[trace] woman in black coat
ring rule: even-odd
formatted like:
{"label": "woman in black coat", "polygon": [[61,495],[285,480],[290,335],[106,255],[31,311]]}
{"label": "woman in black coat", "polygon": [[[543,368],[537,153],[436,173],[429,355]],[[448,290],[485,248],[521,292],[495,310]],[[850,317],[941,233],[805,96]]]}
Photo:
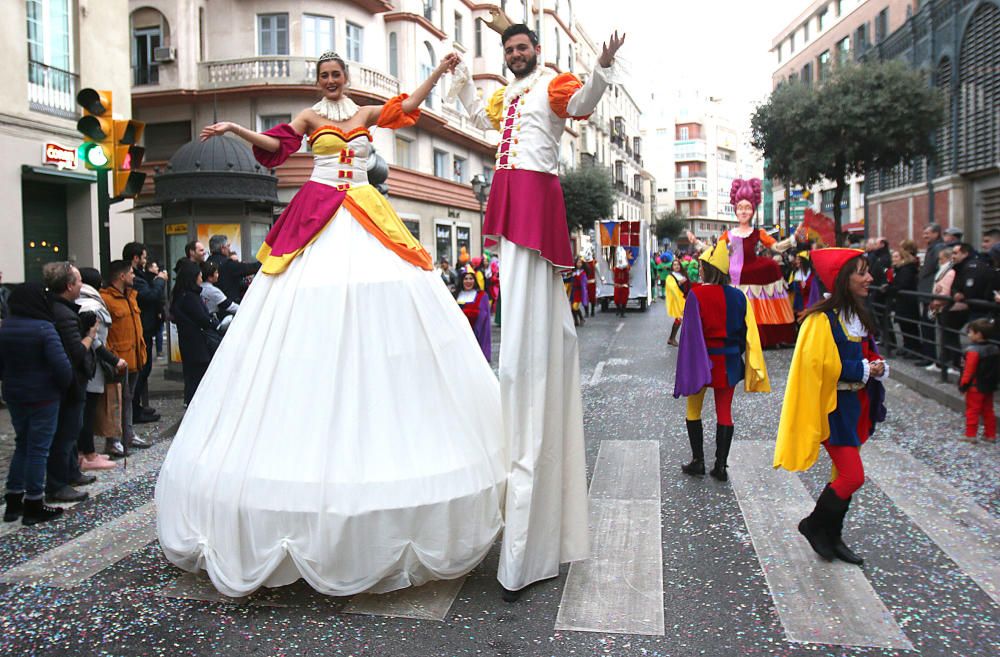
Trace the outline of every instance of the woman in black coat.
{"label": "woman in black coat", "polygon": [[184,405],[190,404],[211,360],[212,355],[205,332],[216,330],[216,324],[201,300],[201,287],[202,277],[199,265],[192,261],[179,262],[170,308],[171,319],[176,324],[184,379]]}
{"label": "woman in black coat", "polygon": [[894,302],[895,317],[903,337],[903,348],[911,355],[915,357],[920,354],[920,348],[919,329],[917,323],[919,316],[919,303],[916,296],[908,294],[899,294],[904,291],[917,292],[919,268],[918,262],[910,252],[905,250],[892,251],[893,277],[889,285]]}

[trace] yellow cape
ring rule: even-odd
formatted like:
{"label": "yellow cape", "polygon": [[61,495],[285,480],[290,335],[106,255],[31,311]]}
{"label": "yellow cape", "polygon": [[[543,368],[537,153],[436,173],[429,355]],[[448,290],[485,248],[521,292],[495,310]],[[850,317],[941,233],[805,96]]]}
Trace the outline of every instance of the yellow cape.
{"label": "yellow cape", "polygon": [[745,361],[744,383],[746,392],[771,392],[770,384],[759,336],[759,332],[752,306],[748,299],[746,306],[745,322],[747,327]]}
{"label": "yellow cape", "polygon": [[489,99],[485,107],[485,112],[488,118],[493,125],[495,129],[499,130],[503,117],[503,110],[504,98],[506,86],[497,89]]}
{"label": "yellow cape", "polygon": [[666,311],[669,316],[675,318],[682,318],[684,313],[685,303],[685,299],[676,278],[669,273],[665,281]]}
{"label": "yellow cape", "polygon": [[773,466],[793,471],[808,470],[817,460],[821,443],[830,437],[828,415],[837,408],[836,385],[841,373],[840,357],[826,314],[810,314],[801,326],[790,368],[779,423]]}

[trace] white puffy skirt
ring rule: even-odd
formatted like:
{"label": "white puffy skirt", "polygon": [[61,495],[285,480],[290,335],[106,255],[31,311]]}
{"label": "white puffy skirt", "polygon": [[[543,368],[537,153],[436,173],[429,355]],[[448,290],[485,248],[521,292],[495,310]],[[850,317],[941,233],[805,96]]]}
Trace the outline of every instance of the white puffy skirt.
{"label": "white puffy skirt", "polygon": [[228,596],[243,596],[262,586],[283,586],[302,578],[318,591],[330,595],[381,592],[464,575],[482,560],[501,530],[506,467],[497,379],[484,359],[467,320],[436,274],[407,264],[373,237],[343,208],[312,244],[280,276],[257,275],[188,409],[159,474],[156,490],[159,541],[168,560],[188,571],[206,570],[217,589]]}

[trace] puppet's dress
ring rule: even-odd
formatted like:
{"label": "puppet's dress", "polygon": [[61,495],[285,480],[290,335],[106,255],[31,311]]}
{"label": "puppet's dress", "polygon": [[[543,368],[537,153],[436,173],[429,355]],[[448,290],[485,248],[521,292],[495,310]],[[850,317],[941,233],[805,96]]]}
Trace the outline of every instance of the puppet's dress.
{"label": "puppet's dress", "polygon": [[787,293],[787,286],[780,268],[771,258],[756,255],[758,243],[763,243],[768,249],[776,243],[764,230],[755,230],[746,237],[737,236],[730,231],[725,232],[721,238],[730,243],[730,273],[731,283],[743,291],[752,306],[758,327],[761,345],[765,347],[781,344],[794,344],[796,339],[796,324]]}
{"label": "puppet's dress", "polygon": [[[347,134],[328,126],[310,135],[315,170],[269,233],[257,256],[263,263],[185,415],[160,472],[156,490],[158,540],[168,560],[187,571],[206,571],[219,592],[240,597],[262,586],[283,586],[302,578],[320,592],[331,595],[382,592],[466,574],[482,560],[501,531],[506,470],[498,384],[460,308],[432,269],[430,257],[366,177],[372,137],[364,128]],[[301,136],[285,124],[268,132],[282,143],[278,153],[254,152],[264,166],[277,166],[300,147]],[[378,125],[395,128],[408,120],[397,98],[388,104]]]}

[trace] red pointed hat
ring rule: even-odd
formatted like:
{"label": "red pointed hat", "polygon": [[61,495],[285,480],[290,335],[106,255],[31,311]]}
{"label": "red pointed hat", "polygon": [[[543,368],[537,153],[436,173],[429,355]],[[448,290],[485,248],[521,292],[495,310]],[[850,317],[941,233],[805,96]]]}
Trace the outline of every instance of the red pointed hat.
{"label": "red pointed hat", "polygon": [[847,262],[859,256],[864,256],[864,251],[858,249],[844,248],[824,248],[811,251],[811,258],[816,272],[826,290],[832,292],[835,281],[839,273]]}

